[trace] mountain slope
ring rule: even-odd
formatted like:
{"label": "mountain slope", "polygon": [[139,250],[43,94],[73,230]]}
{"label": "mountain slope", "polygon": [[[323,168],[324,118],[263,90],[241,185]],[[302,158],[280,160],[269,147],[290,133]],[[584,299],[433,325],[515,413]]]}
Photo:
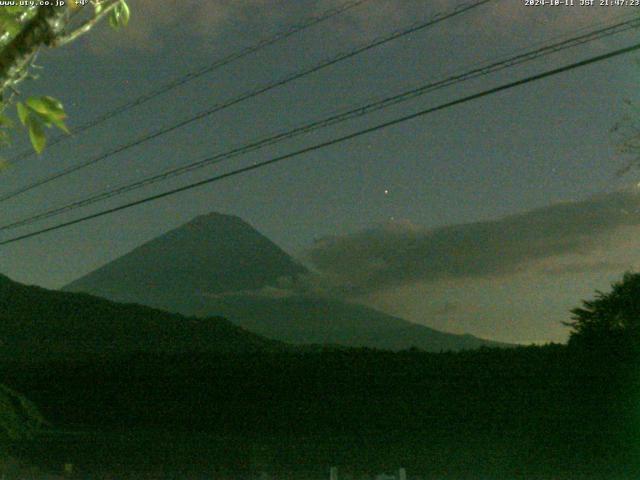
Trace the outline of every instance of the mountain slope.
{"label": "mountain slope", "polygon": [[469,335],[458,335],[442,332],[395,317],[386,314],[364,306],[345,302],[297,296],[285,298],[270,298],[239,294],[226,296],[216,299],[203,299],[202,303],[192,302],[199,307],[191,312],[196,315],[204,315],[216,312],[240,326],[260,335],[294,344],[314,343],[319,344],[338,344],[346,346],[399,350],[415,347],[430,351],[441,351],[479,348],[483,346],[500,346],[501,344],[488,341]]}
{"label": "mountain slope", "polygon": [[118,301],[138,303],[157,306],[175,302],[173,311],[180,311],[185,298],[203,293],[209,294],[243,290],[252,290],[276,283],[279,277],[294,276],[307,272],[305,268],[297,263],[276,245],[237,217],[215,213],[198,217],[186,224],[148,242],[110,263],[67,285],[64,290],[90,293]]}
{"label": "mountain slope", "polygon": [[138,352],[162,353],[217,352],[223,353],[257,351],[279,349],[280,344],[243,330],[222,318],[195,319],[134,304],[120,304],[85,294],[51,291],[38,287],[22,285],[0,274],[0,359],[23,360],[41,360],[116,356]]}
{"label": "mountain slope", "polygon": [[214,213],[201,217],[150,241],[97,270],[67,285],[63,290],[85,292],[117,301],[134,302],[188,315],[206,316],[223,315],[235,324],[266,337],[293,343],[336,344],[398,350],[415,347],[431,351],[463,349],[501,345],[468,335],[457,335],[441,332],[388,315],[366,307],[345,302],[288,294],[281,298],[270,296],[268,287],[277,286],[282,278],[291,278],[308,273],[306,269],[252,227],[237,217]]}

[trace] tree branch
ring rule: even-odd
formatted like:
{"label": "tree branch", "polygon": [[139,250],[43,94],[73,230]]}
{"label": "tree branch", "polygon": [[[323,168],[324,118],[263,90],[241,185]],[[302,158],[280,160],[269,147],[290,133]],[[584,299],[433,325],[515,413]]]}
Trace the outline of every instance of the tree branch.
{"label": "tree branch", "polygon": [[60,36],[55,39],[54,44],[56,47],[65,45],[75,40],[82,35],[88,32],[117,6],[120,0],[110,0],[105,2],[103,9],[71,32]]}
{"label": "tree branch", "polygon": [[18,83],[21,74],[27,69],[35,54],[43,46],[51,46],[64,29],[67,18],[67,9],[62,7],[42,6],[35,15],[16,36],[0,53],[0,94],[8,87]]}

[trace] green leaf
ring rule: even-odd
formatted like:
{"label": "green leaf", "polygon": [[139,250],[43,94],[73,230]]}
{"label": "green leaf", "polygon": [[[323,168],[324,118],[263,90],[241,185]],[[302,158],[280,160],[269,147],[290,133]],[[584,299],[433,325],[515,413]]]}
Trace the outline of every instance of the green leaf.
{"label": "green leaf", "polygon": [[59,118],[51,117],[51,122],[58,128],[64,132],[68,134],[70,134],[70,132],[68,128],[62,119]]}
{"label": "green leaf", "polygon": [[130,16],[130,9],[128,5],[125,0],[121,0],[121,2],[119,6],[122,10],[121,14],[122,20],[122,24],[123,26],[127,26],[129,22]]}
{"label": "green leaf", "polygon": [[18,116],[21,122],[24,126],[27,126],[27,122],[29,118],[30,114],[29,113],[29,109],[21,102],[17,102],[16,105]]}
{"label": "green leaf", "polygon": [[55,117],[61,119],[66,117],[62,104],[57,100],[52,97],[31,97],[26,100],[26,105],[37,113],[45,117]]}
{"label": "green leaf", "polygon": [[66,116],[62,103],[58,100],[52,97],[48,96],[43,96],[45,97],[40,97],[42,102],[46,105],[49,111]]}
{"label": "green leaf", "polygon": [[109,23],[112,28],[117,29],[119,28],[119,17],[117,13],[117,8],[113,8],[115,9],[111,11],[109,15]]}
{"label": "green leaf", "polygon": [[115,29],[119,29],[119,28],[128,24],[130,17],[130,10],[128,5],[125,0],[121,0],[114,8],[111,12],[109,18],[109,22],[111,26]]}
{"label": "green leaf", "polygon": [[26,100],[26,105],[42,122],[47,127],[54,125],[64,132],[66,133],[70,133],[63,120],[66,118],[66,114],[62,105],[57,99],[47,96],[42,97],[31,97]]}
{"label": "green leaf", "polygon": [[46,138],[43,127],[42,122],[38,119],[33,117],[29,117],[27,126],[29,130],[29,134],[31,142],[36,152],[39,154],[43,151],[46,143]]}

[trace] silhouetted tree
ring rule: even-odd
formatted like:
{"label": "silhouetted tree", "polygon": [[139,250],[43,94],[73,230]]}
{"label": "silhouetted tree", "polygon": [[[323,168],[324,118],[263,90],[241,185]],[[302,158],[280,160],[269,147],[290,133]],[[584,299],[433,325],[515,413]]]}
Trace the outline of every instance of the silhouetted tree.
{"label": "silhouetted tree", "polygon": [[638,347],[640,338],[640,273],[634,273],[626,272],[621,281],[613,283],[611,292],[607,293],[596,291],[596,298],[592,300],[583,300],[583,306],[572,310],[572,321],[563,323],[572,328],[570,340],[570,345],[577,344],[595,346]]}

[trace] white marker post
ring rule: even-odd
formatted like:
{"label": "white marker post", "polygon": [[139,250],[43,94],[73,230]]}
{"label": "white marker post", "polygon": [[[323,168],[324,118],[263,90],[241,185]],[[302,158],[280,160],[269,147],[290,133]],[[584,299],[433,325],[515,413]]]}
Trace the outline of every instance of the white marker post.
{"label": "white marker post", "polygon": [[330,467],[330,480],[338,480],[338,468],[336,467]]}
{"label": "white marker post", "polygon": [[398,480],[407,480],[406,473],[406,469],[404,468],[399,468],[398,475]]}

